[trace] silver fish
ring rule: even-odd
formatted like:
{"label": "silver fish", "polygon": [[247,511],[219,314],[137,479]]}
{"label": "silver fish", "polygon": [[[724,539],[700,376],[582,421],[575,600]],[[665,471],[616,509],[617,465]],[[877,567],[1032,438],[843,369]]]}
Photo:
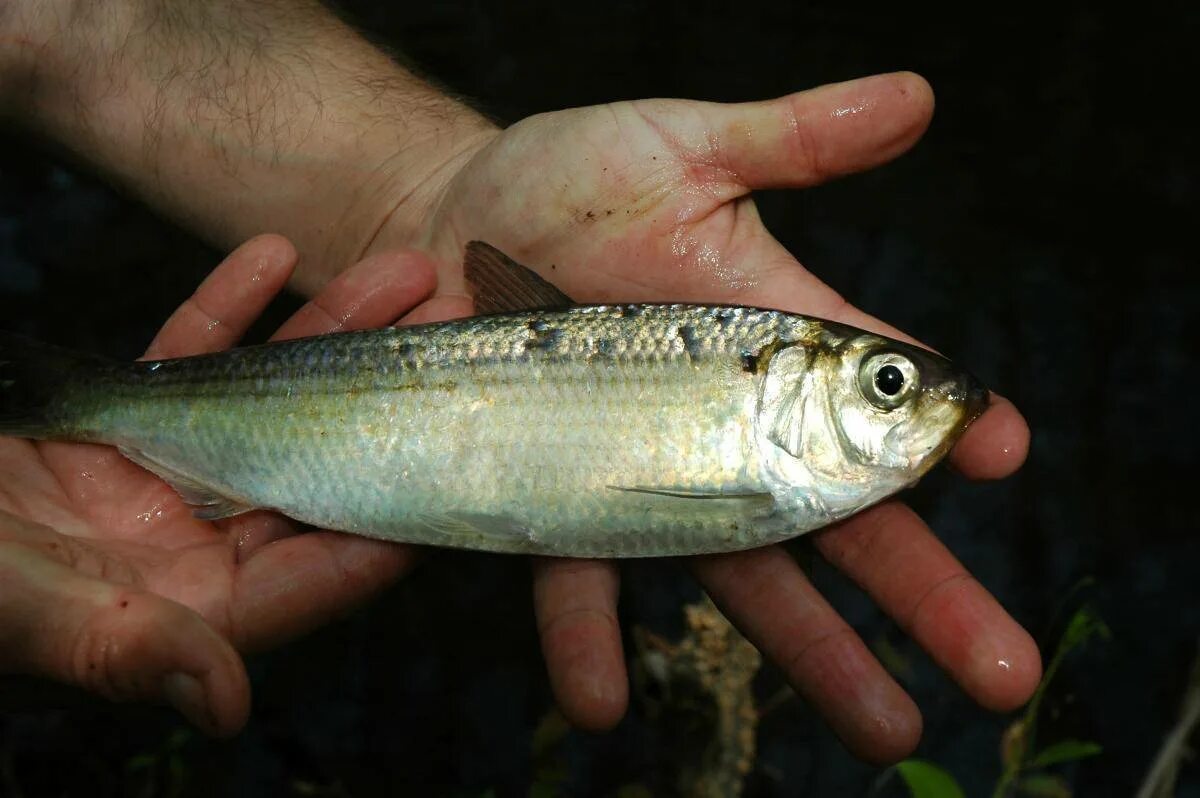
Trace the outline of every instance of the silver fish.
{"label": "silver fish", "polygon": [[829,321],[751,307],[671,304],[614,304],[511,311],[513,304],[565,305],[569,301],[546,282],[475,241],[465,264],[483,315],[449,322],[308,338],[172,360],[120,363],[0,335],[0,435],[109,443],[174,486],[201,518],[217,519],[264,507],[311,525],[389,540],[491,551],[594,557],[689,555],[739,550],[781,541],[847,517],[911,485],[943,456],[987,403],[987,392],[975,379],[932,352]]}

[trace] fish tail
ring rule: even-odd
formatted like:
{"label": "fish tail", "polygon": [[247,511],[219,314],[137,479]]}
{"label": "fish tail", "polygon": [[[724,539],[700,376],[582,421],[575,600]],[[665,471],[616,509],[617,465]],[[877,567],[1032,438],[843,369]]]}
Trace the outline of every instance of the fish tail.
{"label": "fish tail", "polygon": [[87,384],[109,361],[98,356],[77,352],[41,342],[13,333],[0,331],[0,435],[36,438],[54,438],[64,435],[71,414],[67,402],[74,387]]}

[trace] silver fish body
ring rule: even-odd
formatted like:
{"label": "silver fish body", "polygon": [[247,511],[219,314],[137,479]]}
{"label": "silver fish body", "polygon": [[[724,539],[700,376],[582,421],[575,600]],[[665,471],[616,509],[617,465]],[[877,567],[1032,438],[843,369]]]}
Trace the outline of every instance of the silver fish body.
{"label": "silver fish body", "polygon": [[789,538],[853,514],[911,484],[943,455],[986,403],[986,392],[972,378],[931,352],[830,322],[770,310],[696,305],[610,305],[492,315],[415,327],[323,336],[173,360],[81,367],[52,392],[37,424],[0,421],[0,432],[110,443],[173,484],[209,518],[265,507],[316,526],[390,540],[492,551],[597,557],[687,555],[744,549]]}

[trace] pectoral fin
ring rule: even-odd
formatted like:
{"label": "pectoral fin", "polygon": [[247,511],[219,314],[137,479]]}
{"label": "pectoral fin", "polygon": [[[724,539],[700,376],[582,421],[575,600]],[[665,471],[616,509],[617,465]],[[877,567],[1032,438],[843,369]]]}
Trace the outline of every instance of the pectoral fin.
{"label": "pectoral fin", "polygon": [[608,489],[627,493],[640,494],[668,499],[682,500],[694,504],[697,511],[704,512],[702,505],[706,503],[709,510],[715,510],[718,503],[726,509],[752,514],[768,511],[774,506],[774,497],[768,492],[756,492],[738,493],[707,491],[696,491],[669,487],[623,486],[608,485]]}
{"label": "pectoral fin", "polygon": [[137,449],[121,446],[119,450],[125,457],[159,477],[173,488],[185,503],[193,507],[193,515],[200,520],[217,520],[242,514],[257,509],[242,502],[221,495],[190,477],[179,473]]}
{"label": "pectoral fin", "polygon": [[770,493],[760,492],[739,493],[694,491],[683,489],[636,486],[622,486],[610,485],[606,488],[613,490],[686,499],[709,500],[754,501],[773,500]]}

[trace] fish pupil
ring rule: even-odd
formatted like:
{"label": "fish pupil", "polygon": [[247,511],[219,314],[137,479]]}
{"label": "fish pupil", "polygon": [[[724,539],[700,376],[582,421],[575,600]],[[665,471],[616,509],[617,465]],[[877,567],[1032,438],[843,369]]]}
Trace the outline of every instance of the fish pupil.
{"label": "fish pupil", "polygon": [[888,364],[879,369],[876,373],[874,381],[877,389],[884,395],[889,396],[894,396],[900,392],[904,385],[904,376],[900,369],[894,365]]}

